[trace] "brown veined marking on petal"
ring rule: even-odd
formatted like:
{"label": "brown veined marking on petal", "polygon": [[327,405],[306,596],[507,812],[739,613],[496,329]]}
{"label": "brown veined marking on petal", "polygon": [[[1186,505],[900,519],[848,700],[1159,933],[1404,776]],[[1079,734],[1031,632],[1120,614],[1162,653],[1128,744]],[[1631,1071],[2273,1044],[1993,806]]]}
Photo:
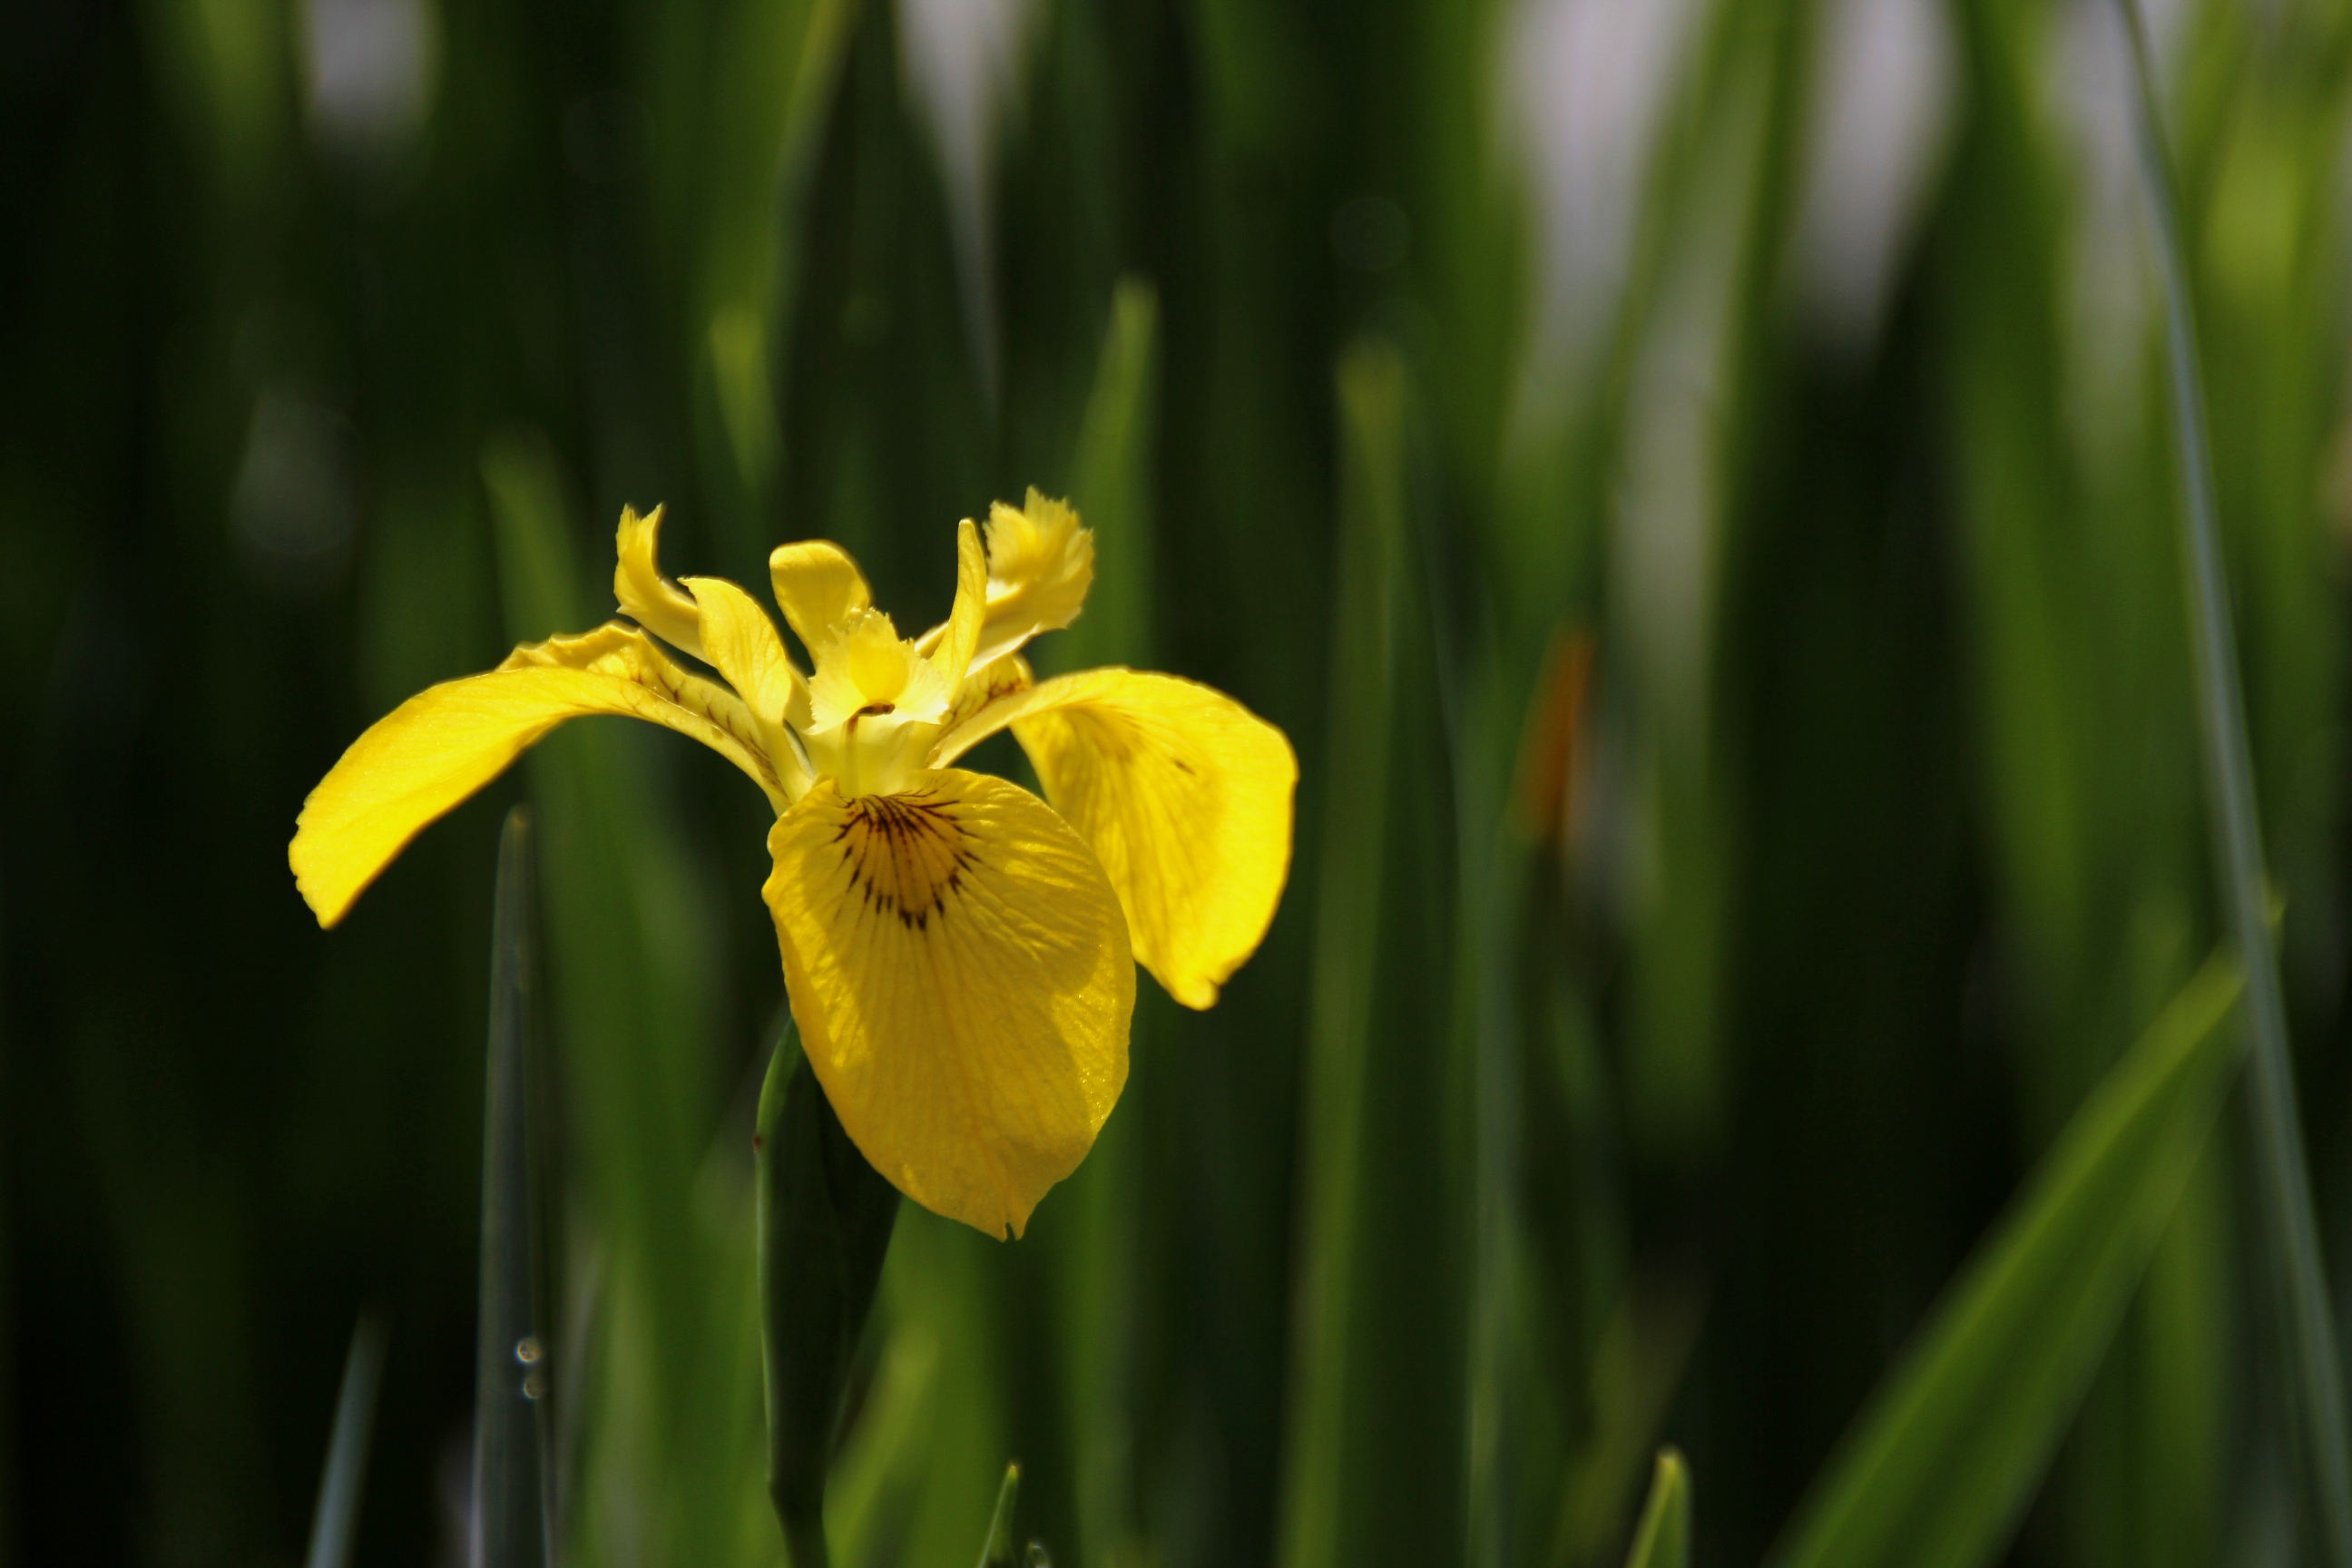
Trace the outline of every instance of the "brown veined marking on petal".
{"label": "brown veined marking on petal", "polygon": [[967,679],[940,729],[943,738],[992,703],[1033,687],[1035,683],[1033,670],[1020,655],[1003,656]]}
{"label": "brown veined marking on petal", "polygon": [[[721,692],[707,680],[698,679],[674,666],[656,665],[648,671],[632,669],[623,672],[647,689],[658,691],[678,705],[712,721],[746,747],[765,766],[769,761],[754,719],[740,700],[720,700],[733,694]],[[772,765],[766,767],[772,782],[774,777]]]}
{"label": "brown veined marking on petal", "polygon": [[[776,868],[762,894],[776,916],[787,982],[814,1065],[859,1149],[912,1200],[998,1237],[1020,1234],[1038,1197],[1077,1165],[1117,1100],[1127,1075],[1127,1036],[1135,987],[1126,923],[1089,850],[1043,801],[998,778],[950,770],[897,794],[898,809],[869,797],[845,797],[825,779],[770,832]],[[907,817],[905,851],[943,899],[921,931],[851,885],[866,861],[878,876],[896,875],[907,860],[888,859],[882,819]],[[966,853],[950,890],[933,856],[950,844]],[[845,832],[853,808],[866,819]]]}
{"label": "brown veined marking on petal", "polygon": [[854,796],[845,802],[846,813],[835,839],[845,845],[850,873],[850,893],[858,898],[865,910],[897,919],[903,928],[927,931],[935,914],[945,920],[951,898],[963,891],[963,872],[979,859],[950,807],[932,790],[904,794]]}

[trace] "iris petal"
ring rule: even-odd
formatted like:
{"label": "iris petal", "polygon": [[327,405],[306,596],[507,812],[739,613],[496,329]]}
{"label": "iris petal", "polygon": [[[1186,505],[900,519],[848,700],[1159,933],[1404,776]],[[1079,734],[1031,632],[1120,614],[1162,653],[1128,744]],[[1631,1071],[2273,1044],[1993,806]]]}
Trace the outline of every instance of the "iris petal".
{"label": "iris petal", "polygon": [[1125,920],[1092,852],[1045,803],[1004,780],[953,770],[925,773],[904,794],[847,797],[824,779],[770,831],[773,872],[764,890],[777,930],[792,1004],[808,1058],[848,1133],[876,1169],[923,1205],[993,1235],[1020,1234],[1043,1193],[1077,1166],[1115,1103],[1125,1081],[1135,980]]}
{"label": "iris petal", "polygon": [[1128,916],[1135,955],[1181,1004],[1199,1009],[1213,1005],[1222,984],[1256,948],[1274,915],[1286,876],[1291,847],[1297,761],[1283,733],[1220,691],[1173,677],[1111,668],[1057,678],[991,703],[942,738],[929,758],[934,767],[949,764],[979,741],[1010,725],[1034,765],[1048,799],[1093,847]]}
{"label": "iris petal", "polygon": [[1081,611],[1093,578],[1093,533],[1080,526],[1077,512],[1065,501],[1046,498],[1032,487],[1022,508],[994,502],[987,528],[987,552],[991,577],[989,613],[974,659],[982,665],[1019,648],[1034,635],[1069,626]]}
{"label": "iris petal", "polygon": [[957,690],[971,666],[987,616],[989,573],[988,562],[976,524],[965,519],[958,529],[959,580],[950,616],[928,656],[950,692]]}
{"label": "iris petal", "polygon": [[616,622],[587,634],[520,647],[496,671],[439,684],[407,700],[358,738],[306,800],[288,856],[300,891],[322,926],[335,925],[360,894],[418,832],[497,777],[528,747],[568,719],[593,714],[621,714],[661,723],[720,752],[754,780],[781,812],[788,800],[761,746],[759,726],[740,701],[716,683],[690,674],[667,658],[638,628]]}
{"label": "iris petal", "polygon": [[804,541],[778,547],[770,557],[772,585],[777,602],[793,630],[814,658],[833,626],[853,610],[871,607],[871,591],[855,560],[838,545],[826,541]]}
{"label": "iris petal", "polygon": [[[773,759],[789,759],[793,754],[783,731],[788,721],[807,721],[808,703],[805,680],[792,662],[767,613],[739,586],[723,579],[697,577],[685,580],[700,610],[700,633],[706,658],[744,700],[761,725],[765,749]],[[792,785],[796,791],[804,781],[794,780]]]}
{"label": "iris petal", "polygon": [[693,658],[705,657],[699,635],[700,617],[696,601],[660,574],[658,563],[658,536],[665,511],[658,506],[641,518],[633,508],[624,508],[616,537],[617,562],[614,587],[620,609],[654,635]]}

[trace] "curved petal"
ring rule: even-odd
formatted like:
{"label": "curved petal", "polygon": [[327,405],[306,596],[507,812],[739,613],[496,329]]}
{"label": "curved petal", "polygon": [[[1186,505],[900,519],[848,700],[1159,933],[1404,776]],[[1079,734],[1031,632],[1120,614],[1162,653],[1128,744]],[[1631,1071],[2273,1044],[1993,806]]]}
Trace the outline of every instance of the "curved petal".
{"label": "curved petal", "polygon": [[761,725],[764,747],[772,758],[791,754],[784,732],[787,721],[807,722],[808,699],[805,679],[792,662],[767,613],[740,587],[724,579],[696,577],[684,580],[699,609],[703,658],[727,680]]}
{"label": "curved petal", "polygon": [[1068,626],[1081,611],[1093,578],[1093,532],[1080,526],[1077,511],[1066,501],[1048,498],[1031,486],[1022,508],[994,502],[987,528],[987,554],[991,579],[986,625],[974,659],[988,662],[1019,648],[1033,636]]}
{"label": "curved petal", "polygon": [[992,704],[1036,685],[1034,670],[1020,654],[1009,654],[985,666],[973,668],[966,677],[947,716],[941,722],[941,734],[950,733]]}
{"label": "curved petal", "polygon": [[658,534],[665,510],[658,506],[641,518],[631,507],[624,508],[616,538],[617,564],[613,586],[620,608],[646,630],[693,658],[705,657],[699,635],[699,613],[695,600],[660,574],[657,554]]}
{"label": "curved petal", "polygon": [[931,763],[942,767],[984,738],[1010,725],[1034,765],[1048,798],[1094,848],[1128,915],[1135,955],[1181,1004],[1199,1009],[1213,1005],[1220,985],[1256,949],[1273,916],[1286,878],[1291,846],[1297,761],[1283,733],[1223,693],[1179,678],[1111,668],[1058,678],[994,701],[940,740]]}
{"label": "curved petal", "polygon": [[774,919],[793,1008],[808,1058],[845,1129],[875,1168],[924,1206],[998,1237],[1021,1233],[1038,1198],[1082,1160],[1124,1086],[1135,981],[1124,919],[1091,851],[1042,801],[1005,781],[955,770],[924,773],[907,794],[845,797],[824,779],[770,831],[773,871],[763,891]]}
{"label": "curved petal", "polygon": [[499,670],[437,685],[404,702],[357,739],[306,800],[288,854],[299,889],[323,927],[337,923],[362,891],[420,830],[495,778],[526,748],[568,719],[589,714],[620,714],[649,720],[702,742],[753,777],[781,813],[787,805],[786,795],[757,743],[757,727],[736,698],[667,660],[638,628],[615,623],[590,634],[519,648]]}
{"label": "curved petal", "polygon": [[987,615],[989,564],[975,523],[965,519],[958,528],[959,581],[951,612],[929,656],[950,692],[959,689],[971,665]]}
{"label": "curved petal", "polygon": [[845,551],[830,542],[818,540],[785,544],[772,552],[770,563],[773,594],[790,626],[813,658],[833,626],[853,610],[871,607],[872,595],[860,569]]}
{"label": "curved petal", "polygon": [[[1065,501],[1047,499],[1032,486],[1023,508],[994,502],[985,530],[985,603],[968,669],[984,668],[1021,648],[1032,637],[1068,626],[1079,615],[1093,579],[1093,533],[1079,526],[1078,513]],[[931,627],[918,639],[918,650],[931,656],[956,624],[952,621]],[[964,604],[960,580],[958,609]]]}

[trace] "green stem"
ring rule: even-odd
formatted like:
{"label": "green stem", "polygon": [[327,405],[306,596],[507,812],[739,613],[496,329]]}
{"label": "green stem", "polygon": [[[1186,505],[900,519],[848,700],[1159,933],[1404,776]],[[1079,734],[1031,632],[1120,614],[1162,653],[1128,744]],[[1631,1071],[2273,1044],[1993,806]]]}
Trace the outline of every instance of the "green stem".
{"label": "green stem", "polygon": [[2136,70],[2137,128],[2155,224],[2167,312],[2168,371],[2186,506],[2190,612],[2217,863],[2232,939],[2245,970],[2251,1048],[2249,1104],[2265,1236],[2275,1268],[2293,1388],[2328,1559],[2339,1568],[2352,1568],[2352,1478],[2336,1342],[2314,1215],[2277,963],[2269,921],[2260,827],[2231,626],[2183,238],[2174,179],[2161,123],[2145,30],[2135,0],[2116,0]]}

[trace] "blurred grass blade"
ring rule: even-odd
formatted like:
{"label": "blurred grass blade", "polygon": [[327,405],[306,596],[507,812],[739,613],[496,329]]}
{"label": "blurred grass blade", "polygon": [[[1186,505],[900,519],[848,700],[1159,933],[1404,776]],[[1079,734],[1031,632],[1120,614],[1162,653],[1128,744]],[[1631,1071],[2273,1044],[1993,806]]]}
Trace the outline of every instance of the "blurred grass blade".
{"label": "blurred grass blade", "polygon": [[759,507],[776,478],[784,451],[779,367],[786,363],[809,237],[808,205],[827,125],[862,8],[860,0],[741,0],[720,13],[727,41],[716,77],[698,73],[690,79],[695,103],[678,107],[686,116],[709,115],[708,140],[699,155],[674,171],[704,207],[708,224],[701,253],[707,348],[719,424],[737,479],[752,505],[714,508],[730,565],[747,573],[764,553]]}
{"label": "blurred grass blade", "polygon": [[380,1319],[363,1313],[356,1324],[347,1356],[306,1560],[307,1568],[343,1568],[350,1559],[352,1539],[362,1498],[370,1439],[384,1350],[385,1332]]}
{"label": "blurred grass blade", "polygon": [[1020,1467],[1017,1462],[1008,1464],[994,1506],[977,1568],[1000,1568],[1013,1563],[1012,1525],[1020,1480]]}
{"label": "blurred grass blade", "polygon": [[1707,1308],[1706,1288],[1699,1280],[1675,1268],[1654,1266],[1638,1270],[1631,1277],[1592,1349],[1590,1384],[1591,1435],[1571,1455],[1552,1529],[1552,1563],[1596,1563],[1622,1528],[1623,1509],[1640,1483],[1643,1456],[1655,1457],[1655,1445],[1700,1334]]}
{"label": "blurred grass blade", "polygon": [[[1051,1337],[1060,1372],[1062,1416],[1053,1447],[1015,1426],[1012,1449],[1058,1466],[1073,1503],[1069,1542],[1076,1559],[1094,1563],[1139,1538],[1135,1481],[1141,1262],[1148,1253],[1136,1217],[1149,1211],[1142,1126],[1151,1122],[1161,1081],[1151,1073],[1156,1014],[1146,1001],[1130,1022],[1130,1061],[1139,1064],[1122,1095],[1123,1111],[1105,1130],[1084,1166],[1084,1179],[1064,1185],[1065,1218],[1056,1237],[1037,1248],[1057,1285]],[[1068,475],[1069,496],[1096,536],[1095,576],[1087,610],[1069,628],[1041,645],[1046,674],[1109,664],[1154,668],[1155,529],[1151,504],[1158,375],[1158,299],[1150,283],[1130,277],[1117,286]]]}
{"label": "blurred grass blade", "polygon": [[[583,1552],[618,1534],[643,1561],[729,1564],[769,1540],[758,1431],[758,1330],[749,1173],[732,1165],[705,1184],[719,1079],[711,1001],[719,994],[712,900],[677,839],[652,773],[664,739],[642,725],[571,724],[533,749],[528,765],[535,807],[536,867],[549,892],[538,921],[562,1018],[568,1147],[577,1152],[581,1203],[565,1210],[571,1238],[593,1250],[609,1287],[590,1338],[570,1342],[593,1408],[583,1412],[578,1468],[552,1500],[553,1522],[579,1531]],[[569,486],[551,444],[538,430],[520,426],[486,439],[482,458],[509,637],[520,642],[593,624],[611,605],[607,567],[592,569],[567,521]],[[579,533],[608,563],[605,524]]]}
{"label": "blurred grass blade", "polygon": [[1152,652],[1153,521],[1150,500],[1154,470],[1152,440],[1158,361],[1158,297],[1149,281],[1129,277],[1114,291],[1109,324],[1087,405],[1069,477],[1069,496],[1097,536],[1096,574],[1087,611],[1066,633],[1043,646],[1060,670],[1146,660]]}
{"label": "blurred grass blade", "polygon": [[1339,1561],[1350,1363],[1350,1321],[1361,1197],[1358,1190],[1371,1030],[1370,975],[1377,957],[1390,749],[1393,602],[1403,564],[1402,366],[1391,351],[1360,347],[1341,360],[1338,379],[1343,458],[1328,761],[1330,783],[1318,889],[1308,1042],[1304,1215],[1293,1422],[1286,1477],[1281,1559],[1290,1568],[1323,1568]]}
{"label": "blurred grass blade", "polygon": [[574,631],[589,622],[591,602],[566,546],[562,487],[553,449],[542,432],[526,426],[497,431],[484,442],[480,467],[491,503],[499,560],[499,581],[508,634],[520,643]]}
{"label": "blurred grass blade", "polygon": [[900,1198],[849,1141],[812,1071],[803,1070],[795,1034],[788,1027],[772,1059],[761,1097],[757,1136],[758,1264],[766,1389],[770,1493],[794,1568],[824,1568],[829,1560],[822,1504],[853,1356],[875,1300]]}
{"label": "blurred grass blade", "polygon": [[1687,1568],[1691,1519],[1691,1490],[1686,1462],[1678,1449],[1667,1445],[1657,1453],[1651,1489],[1627,1558],[1627,1568]]}
{"label": "blurred grass blade", "polygon": [[2194,314],[2177,189],[2155,90],[2148,46],[2137,0],[2116,0],[2129,43],[2137,89],[2134,107],[2165,295],[2169,387],[2183,490],[2190,613],[2215,858],[2233,942],[2246,973],[2251,1053],[2249,1105],[2260,1194],[2279,1306],[2285,1318],[2290,1402],[2297,1411],[2328,1561],[2352,1568],[2352,1439],[2348,1439],[2335,1326],[2313,1206],[2275,949],[2270,926],[2264,858],[2219,524]]}
{"label": "blurred grass blade", "polygon": [[1971,1568],[1995,1558],[2048,1464],[2189,1179],[2235,1063],[2236,1033],[2226,1026],[2242,984],[2235,968],[2216,957],[2179,993],[2080,1109],[2032,1176],[2021,1201],[1977,1254],[1832,1458],[1770,1561],[1774,1568]]}
{"label": "blurred grass blade", "polygon": [[549,1384],[543,1341],[537,1317],[527,1054],[535,1008],[537,943],[530,813],[519,805],[507,816],[500,841],[494,918],[488,1061],[487,1069],[475,1428],[476,1563],[482,1568],[537,1568],[548,1562],[540,1400]]}
{"label": "blurred grass blade", "polygon": [[845,1568],[873,1568],[901,1562],[932,1440],[941,1351],[935,1336],[903,1325],[891,1333],[872,1386],[861,1403],[855,1425],[845,1435],[827,1488],[827,1532],[835,1561]]}

